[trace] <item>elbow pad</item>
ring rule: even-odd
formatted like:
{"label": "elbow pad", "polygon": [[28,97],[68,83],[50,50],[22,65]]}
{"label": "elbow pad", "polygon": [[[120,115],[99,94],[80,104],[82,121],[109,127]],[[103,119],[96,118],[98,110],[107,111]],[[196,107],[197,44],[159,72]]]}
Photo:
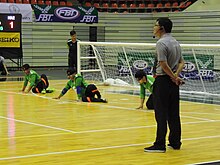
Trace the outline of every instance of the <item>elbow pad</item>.
{"label": "elbow pad", "polygon": [[77,94],[81,94],[82,89],[81,86],[77,86],[76,88]]}
{"label": "elbow pad", "polygon": [[61,93],[63,94],[61,95],[63,95],[69,90],[65,88],[64,88]]}

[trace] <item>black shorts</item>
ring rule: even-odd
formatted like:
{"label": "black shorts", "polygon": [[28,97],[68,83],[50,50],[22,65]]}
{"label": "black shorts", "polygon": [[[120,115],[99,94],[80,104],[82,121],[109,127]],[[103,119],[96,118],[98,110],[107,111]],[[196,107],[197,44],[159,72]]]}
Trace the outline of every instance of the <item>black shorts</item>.
{"label": "black shorts", "polygon": [[48,88],[49,84],[47,77],[45,74],[42,74],[41,76],[41,80],[33,89],[32,87],[32,92],[35,93],[41,93],[41,91],[45,89],[46,90]]}

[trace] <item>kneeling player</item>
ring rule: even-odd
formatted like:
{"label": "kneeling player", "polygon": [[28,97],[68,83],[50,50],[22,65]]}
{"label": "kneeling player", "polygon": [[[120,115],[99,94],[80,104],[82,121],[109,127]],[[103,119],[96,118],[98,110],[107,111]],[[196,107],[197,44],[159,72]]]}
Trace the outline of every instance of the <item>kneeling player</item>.
{"label": "kneeling player", "polygon": [[26,91],[27,94],[31,89],[33,93],[43,93],[41,94],[49,93],[53,92],[53,90],[49,90],[48,87],[49,87],[49,83],[46,75],[44,74],[41,75],[41,76],[35,71],[30,68],[29,64],[24,64],[22,67],[23,72],[24,70],[25,75],[24,80],[24,84],[22,89],[22,93],[23,91],[24,93],[27,86],[28,82],[30,83],[28,89]]}
{"label": "kneeling player", "polygon": [[63,89],[58,97],[55,97],[55,99],[59,99],[71,88],[76,88],[77,98],[78,96],[78,101],[82,100],[84,102],[100,102],[107,103],[107,101],[106,100],[101,98],[101,95],[97,88],[94,84],[87,84],[82,76],[83,75],[77,74],[75,69],[68,69],[67,72],[67,76],[69,80],[66,85]]}
{"label": "kneeling player", "polygon": [[135,77],[139,83],[140,85],[140,106],[136,109],[143,109],[143,105],[145,100],[145,89],[146,89],[151,93],[146,103],[147,110],[148,109],[154,109],[153,101],[153,97],[152,93],[154,80],[155,80],[152,76],[146,75],[146,73],[142,70],[140,70],[136,72]]}

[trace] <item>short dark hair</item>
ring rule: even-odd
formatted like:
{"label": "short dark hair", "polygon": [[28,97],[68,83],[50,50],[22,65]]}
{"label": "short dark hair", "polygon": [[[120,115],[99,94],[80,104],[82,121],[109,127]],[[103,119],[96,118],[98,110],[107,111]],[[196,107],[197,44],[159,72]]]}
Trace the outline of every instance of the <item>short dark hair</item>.
{"label": "short dark hair", "polygon": [[140,80],[145,76],[146,78],[146,73],[142,70],[138,70],[135,74],[135,78],[139,80]]}
{"label": "short dark hair", "polygon": [[69,76],[75,73],[76,73],[76,69],[72,68],[69,68],[67,71],[67,75]]}
{"label": "short dark hair", "polygon": [[171,33],[173,25],[172,21],[167,17],[160,17],[162,18],[158,18],[157,21],[160,26],[163,27],[166,33]]}
{"label": "short dark hair", "polygon": [[24,64],[22,67],[23,70],[28,70],[30,67],[30,65],[28,64]]}
{"label": "short dark hair", "polygon": [[71,30],[70,33],[71,36],[76,34],[76,31],[75,30]]}

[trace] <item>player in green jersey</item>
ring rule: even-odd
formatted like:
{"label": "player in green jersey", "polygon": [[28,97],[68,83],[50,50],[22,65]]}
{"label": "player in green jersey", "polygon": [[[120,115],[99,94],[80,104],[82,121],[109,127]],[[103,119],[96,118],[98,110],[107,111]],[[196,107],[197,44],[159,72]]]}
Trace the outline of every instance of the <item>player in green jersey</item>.
{"label": "player in green jersey", "polygon": [[145,91],[146,89],[151,93],[146,103],[146,107],[149,109],[154,109],[153,102],[153,97],[152,93],[154,80],[155,80],[153,76],[147,75],[146,74],[143,70],[140,70],[135,73],[135,77],[140,84],[140,106],[136,109],[143,109],[143,107],[145,99]]}
{"label": "player in green jersey", "polygon": [[[22,92],[28,93],[29,92],[32,90],[33,93],[43,93],[43,94],[47,93],[51,93],[53,91],[51,90],[47,90],[47,89],[49,85],[49,83],[46,75],[44,74],[41,75],[41,76],[35,71],[31,69],[29,64],[25,64],[22,66],[22,70],[23,70],[25,74],[23,88],[22,87]],[[28,84],[29,81],[29,86],[27,90],[25,91],[26,88]]]}
{"label": "player in green jersey", "polygon": [[101,98],[101,95],[97,88],[94,84],[90,84],[88,85],[85,81],[82,75],[76,73],[76,70],[71,68],[67,70],[67,75],[69,80],[66,85],[63,89],[58,97],[55,97],[55,99],[60,99],[69,89],[74,88],[72,89],[76,88],[77,98],[78,98],[77,101],[90,102],[100,102],[107,103],[107,101],[106,100]]}

